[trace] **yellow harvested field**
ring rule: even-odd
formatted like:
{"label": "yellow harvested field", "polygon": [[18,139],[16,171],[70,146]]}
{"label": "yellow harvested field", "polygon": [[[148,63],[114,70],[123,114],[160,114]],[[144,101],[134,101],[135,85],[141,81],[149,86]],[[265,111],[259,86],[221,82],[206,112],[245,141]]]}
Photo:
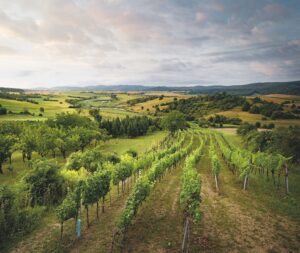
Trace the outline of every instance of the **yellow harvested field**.
{"label": "yellow harvested field", "polygon": [[237,133],[237,128],[215,128],[212,130],[214,130],[221,133],[228,134],[236,135]]}
{"label": "yellow harvested field", "polygon": [[300,105],[300,96],[289,95],[281,94],[268,94],[270,95],[260,96],[260,98],[269,102],[280,103],[287,101],[293,102],[292,101],[297,105]]}
{"label": "yellow harvested field", "polygon": [[292,119],[283,120],[285,119],[277,120],[262,120],[262,118],[263,116],[259,114],[252,114],[248,112],[241,111],[241,109],[237,108],[234,109],[229,111],[224,111],[209,115],[206,117],[212,116],[216,114],[221,115],[223,115],[230,118],[239,118],[243,120],[245,122],[252,123],[261,122],[261,124],[268,124],[273,123],[278,127],[286,127],[291,125],[295,125],[300,126],[300,120]]}
{"label": "yellow harvested field", "polygon": [[[158,105],[160,109],[163,109],[167,106],[160,105],[166,103],[171,102],[173,101],[175,97],[178,99],[185,99],[191,97],[191,96],[186,95],[182,95],[176,94],[176,96],[169,96],[165,96],[161,101],[159,98],[151,100],[141,103],[139,103],[131,107],[132,110],[136,112],[147,112],[147,109],[149,109],[149,112],[155,112],[155,106]],[[147,95],[159,95],[159,94],[155,94],[147,93]],[[163,93],[159,93],[161,94]],[[170,94],[169,92],[168,94]],[[143,106],[143,110],[142,108]]]}

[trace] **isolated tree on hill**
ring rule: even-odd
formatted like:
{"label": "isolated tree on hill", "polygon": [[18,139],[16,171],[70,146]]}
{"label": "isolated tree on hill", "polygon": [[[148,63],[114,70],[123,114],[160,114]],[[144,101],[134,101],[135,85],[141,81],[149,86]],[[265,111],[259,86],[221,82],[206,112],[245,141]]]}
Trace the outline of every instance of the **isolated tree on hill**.
{"label": "isolated tree on hill", "polygon": [[177,130],[186,128],[186,122],[184,114],[178,111],[173,111],[169,113],[168,114],[168,115],[163,118],[161,124],[163,128],[168,130],[173,133]]}

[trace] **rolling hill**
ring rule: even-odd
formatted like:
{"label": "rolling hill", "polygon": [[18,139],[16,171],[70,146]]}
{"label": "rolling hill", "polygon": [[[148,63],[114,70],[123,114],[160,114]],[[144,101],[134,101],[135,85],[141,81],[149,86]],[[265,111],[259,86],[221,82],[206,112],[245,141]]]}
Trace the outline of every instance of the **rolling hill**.
{"label": "rolling hill", "polygon": [[81,90],[85,90],[118,91],[122,91],[126,92],[133,91],[175,91],[186,92],[192,94],[209,94],[219,92],[226,92],[230,94],[237,95],[254,95],[258,94],[262,95],[274,93],[287,94],[300,95],[300,81],[292,81],[290,82],[276,82],[254,83],[242,85],[219,86],[192,86],[186,87],[182,86],[178,87],[170,86],[154,86],[132,85],[102,85],[81,87],[75,86],[70,87],[66,86],[53,87],[51,90],[68,91]]}

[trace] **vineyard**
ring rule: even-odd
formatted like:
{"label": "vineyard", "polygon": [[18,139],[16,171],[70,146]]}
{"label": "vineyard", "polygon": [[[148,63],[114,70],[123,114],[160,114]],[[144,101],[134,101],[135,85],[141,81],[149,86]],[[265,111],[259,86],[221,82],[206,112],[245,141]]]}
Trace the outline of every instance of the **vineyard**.
{"label": "vineyard", "polygon": [[[268,213],[270,209],[253,199],[255,195],[264,196],[270,189],[279,202],[283,199],[290,201],[294,183],[289,184],[289,169],[291,157],[249,151],[223,134],[212,130],[195,127],[187,130],[182,130],[171,133],[138,156],[132,151],[123,154],[120,158],[104,155],[97,147],[73,153],[68,157],[65,165],[60,173],[63,181],[63,186],[50,186],[42,197],[32,188],[32,193],[28,203],[30,207],[45,206],[55,206],[51,220],[55,222],[31,232],[30,236],[13,248],[11,252],[75,252],[79,251],[96,252],[159,252],[163,249],[167,252],[194,252],[215,250],[222,252],[220,248],[224,247],[224,251],[234,248],[238,251],[248,249],[254,250],[261,249],[269,250],[278,249],[280,253],[287,249],[298,249],[300,243],[297,237],[299,226],[287,217],[282,216],[283,223],[271,224],[276,221]],[[267,223],[280,243],[269,244],[264,240],[271,235],[256,233],[255,227],[246,228],[250,223],[259,225],[264,215],[269,215]],[[9,205],[3,199],[9,199],[9,189],[3,188],[1,192],[1,207],[8,207],[1,217],[1,224],[5,224],[5,215],[9,214]],[[51,174],[56,165],[43,159],[33,164],[33,171],[38,171],[42,167],[47,167]],[[279,233],[272,230],[279,225],[285,233],[290,233],[289,241]],[[264,211],[255,210],[255,215],[248,215],[249,204]],[[243,237],[240,232],[245,232],[249,240],[240,244],[237,237]],[[252,243],[257,236],[261,236],[259,244]],[[29,182],[35,179],[28,174],[25,179]],[[296,211],[291,217],[297,220],[299,216]],[[62,202],[52,196],[64,196]],[[280,211],[278,215],[286,215]],[[236,214],[237,221],[233,221]],[[237,226],[241,222],[242,227]]]}
{"label": "vineyard", "polygon": [[0,1],[0,253],[266,253],[300,253],[300,0],[285,1],[265,0],[162,1],[80,0]]}

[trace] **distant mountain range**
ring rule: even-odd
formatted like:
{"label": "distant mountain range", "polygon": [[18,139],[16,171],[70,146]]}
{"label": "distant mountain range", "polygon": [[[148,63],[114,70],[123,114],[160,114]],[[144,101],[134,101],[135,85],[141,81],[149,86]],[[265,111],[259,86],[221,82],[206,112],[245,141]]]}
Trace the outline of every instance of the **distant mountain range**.
{"label": "distant mountain range", "polygon": [[[81,87],[75,86],[62,86],[50,88],[38,88],[34,90],[72,91],[121,91],[125,92],[134,91],[144,92],[149,91],[172,91],[183,92],[191,94],[209,94],[219,92],[226,92],[230,94],[237,95],[245,95],[268,94],[275,93],[296,95],[300,95],[300,81],[293,81],[289,82],[276,82],[254,83],[242,85],[220,86],[222,85],[214,86],[189,86],[191,87],[182,86],[178,87],[174,86],[154,86],[132,85],[102,85]],[[0,92],[5,92],[12,91],[17,92],[24,91],[20,89],[4,88],[0,87]]]}
{"label": "distant mountain range", "polygon": [[186,92],[192,94],[209,94],[219,92],[226,92],[230,94],[237,95],[246,95],[265,94],[278,93],[285,94],[300,95],[300,81],[292,81],[290,82],[276,82],[254,83],[242,85],[220,86],[192,86],[188,87],[182,86],[178,87],[164,86],[154,86],[132,85],[110,85],[112,86],[103,85],[80,87],[76,86],[72,87],[68,86],[54,87],[49,90],[70,91],[122,91],[126,92],[131,91],[174,91]]}

